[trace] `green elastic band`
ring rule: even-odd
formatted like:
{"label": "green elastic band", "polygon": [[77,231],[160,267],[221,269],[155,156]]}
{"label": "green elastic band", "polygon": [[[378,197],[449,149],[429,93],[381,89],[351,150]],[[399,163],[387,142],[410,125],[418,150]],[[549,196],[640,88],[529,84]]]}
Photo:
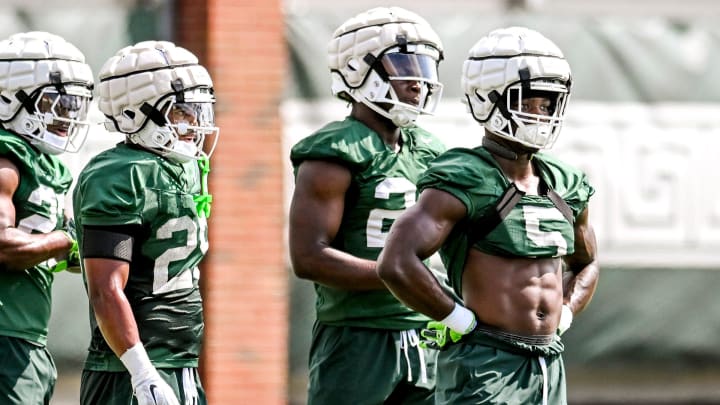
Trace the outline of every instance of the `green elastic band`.
{"label": "green elastic band", "polygon": [[79,250],[77,240],[68,232],[64,230],[60,230],[68,239],[71,243],[72,244],[70,249],[68,250],[71,252],[75,252]]}
{"label": "green elastic band", "polygon": [[[72,243],[70,248],[68,252],[68,257],[73,259],[79,262],[79,246],[77,240],[75,240],[69,232],[62,230],[63,233],[68,239]],[[68,265],[68,260],[60,260],[54,266],[49,269],[51,272],[56,273],[66,270],[69,266]]]}
{"label": "green elastic band", "polygon": [[196,204],[196,210],[201,217],[209,218],[211,211],[212,195],[208,193],[208,188],[207,181],[210,170],[210,165],[208,157],[206,156],[198,160],[198,164],[201,172],[201,194],[193,197],[194,201]]}
{"label": "green elastic band", "polygon": [[61,260],[56,263],[56,265],[49,269],[51,272],[56,273],[61,272],[67,269],[68,267],[68,262],[65,260]]}
{"label": "green elastic band", "polygon": [[198,213],[201,217],[209,218],[211,209],[212,195],[206,194],[202,194],[204,195],[194,196],[193,199],[196,204],[196,208]]}

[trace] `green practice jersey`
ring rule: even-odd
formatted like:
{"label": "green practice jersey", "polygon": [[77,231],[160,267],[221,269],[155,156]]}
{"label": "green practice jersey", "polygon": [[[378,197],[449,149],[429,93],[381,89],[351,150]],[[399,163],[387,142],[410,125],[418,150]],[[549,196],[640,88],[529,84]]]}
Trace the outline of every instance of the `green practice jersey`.
{"label": "green practice jersey", "polygon": [[[444,151],[444,146],[436,137],[418,127],[402,128],[402,149],[397,153],[388,148],[379,135],[351,116],[342,121],[331,123],[298,143],[292,148],[291,159],[296,172],[302,162],[308,160],[323,160],[338,163],[348,168],[352,174],[352,183],[346,195],[344,212],[340,228],[332,244],[334,248],[364,259],[376,260],[383,246],[390,227],[395,219],[416,201],[416,183],[420,175],[428,166],[430,161]],[[318,320],[327,324],[392,329],[406,329],[420,326],[427,322],[426,317],[411,310],[402,304],[387,290],[367,291],[347,291],[316,284],[317,301],[316,306]]]}
{"label": "green practice jersey", "polygon": [[[30,233],[47,233],[62,228],[65,196],[72,183],[72,178],[69,171],[56,156],[41,153],[22,138],[0,129],[0,156],[13,162],[19,170],[20,182],[12,198],[15,209],[15,228]],[[54,264],[52,260],[37,265],[24,271],[0,271],[0,335],[22,338],[42,345],[46,345],[48,324],[51,310],[51,288],[54,275],[47,269]]]}
{"label": "green practice jersey", "polygon": [[[448,277],[456,293],[460,294],[462,274],[469,247],[495,256],[536,258],[545,257],[559,257],[572,254],[574,250],[574,225],[567,220],[547,195],[524,195],[502,222],[477,241],[469,241],[469,231],[473,224],[492,210],[510,184],[500,168],[487,150],[480,147],[473,149],[458,148],[450,150],[436,160],[418,183],[419,191],[429,188],[437,189],[450,193],[461,201],[467,209],[467,219],[457,224],[442,246],[440,253],[448,272]],[[575,219],[584,209],[595,190],[588,184],[586,176],[582,172],[563,163],[549,155],[539,153],[534,156],[532,161],[542,181],[565,201]]]}
{"label": "green practice jersey", "polygon": [[[133,310],[141,339],[153,364],[160,368],[196,367],[204,328],[201,297],[198,286],[199,272],[198,265],[208,248],[206,219],[198,216],[193,196],[200,193],[200,174],[197,163],[193,161],[183,164],[175,164],[151,152],[122,143],[94,157],[81,172],[73,197],[76,221],[79,231],[84,226],[136,226],[129,277],[124,291]],[[91,312],[92,335],[85,369],[99,371],[121,371],[125,369],[105,341]],[[78,232],[81,253],[83,244],[82,232]]]}

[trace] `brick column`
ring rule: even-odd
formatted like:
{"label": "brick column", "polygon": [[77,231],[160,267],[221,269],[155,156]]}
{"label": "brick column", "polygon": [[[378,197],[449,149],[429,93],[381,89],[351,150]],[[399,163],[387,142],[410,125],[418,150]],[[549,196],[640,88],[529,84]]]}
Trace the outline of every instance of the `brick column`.
{"label": "brick column", "polygon": [[206,331],[201,371],[210,404],[287,404],[288,347],[287,342],[288,317],[287,306],[289,298],[285,261],[283,187],[283,163],[279,109],[287,63],[280,1],[254,0],[177,0],[177,42],[196,53],[208,68],[214,80],[217,99],[216,115],[221,132],[217,148],[212,158],[210,190],[214,197],[210,222],[210,254],[204,263],[202,279],[205,304]]}

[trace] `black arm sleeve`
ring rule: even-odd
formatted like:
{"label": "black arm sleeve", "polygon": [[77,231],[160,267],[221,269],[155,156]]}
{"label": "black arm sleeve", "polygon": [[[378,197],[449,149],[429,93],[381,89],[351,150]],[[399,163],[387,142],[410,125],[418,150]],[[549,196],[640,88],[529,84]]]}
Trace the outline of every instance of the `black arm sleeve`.
{"label": "black arm sleeve", "polygon": [[83,226],[83,235],[80,255],[84,258],[104,258],[122,260],[128,262],[132,262],[132,256],[134,240],[140,229],[140,226],[116,226],[110,227],[88,226]]}

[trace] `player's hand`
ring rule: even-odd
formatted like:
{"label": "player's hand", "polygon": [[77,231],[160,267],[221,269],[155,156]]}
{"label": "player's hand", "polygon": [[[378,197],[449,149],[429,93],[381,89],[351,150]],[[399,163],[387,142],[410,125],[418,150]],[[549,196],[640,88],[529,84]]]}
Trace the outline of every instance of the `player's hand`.
{"label": "player's hand", "polygon": [[152,371],[140,381],[136,381],[132,378],[132,383],[135,396],[138,401],[138,405],[180,405],[173,390],[160,376],[154,368]]}
{"label": "player's hand", "polygon": [[131,378],[131,382],[135,396],[138,401],[138,405],[179,405],[179,402],[173,390],[161,377],[158,372],[152,364],[141,342],[139,342],[125,352],[120,359],[130,374]]}
{"label": "player's hand", "polygon": [[64,270],[75,273],[80,273],[81,270],[80,265],[79,246],[78,246],[76,229],[74,220],[72,218],[68,218],[65,223],[64,228],[62,231],[71,242],[71,246],[66,255],[66,256],[59,260],[57,262],[50,270],[53,272],[59,272]]}
{"label": "player's hand", "polygon": [[429,321],[425,329],[422,329],[420,333],[421,337],[420,346],[427,349],[443,350],[449,342],[455,343],[459,341],[462,337],[464,335],[449,328],[443,324],[437,321]]}

